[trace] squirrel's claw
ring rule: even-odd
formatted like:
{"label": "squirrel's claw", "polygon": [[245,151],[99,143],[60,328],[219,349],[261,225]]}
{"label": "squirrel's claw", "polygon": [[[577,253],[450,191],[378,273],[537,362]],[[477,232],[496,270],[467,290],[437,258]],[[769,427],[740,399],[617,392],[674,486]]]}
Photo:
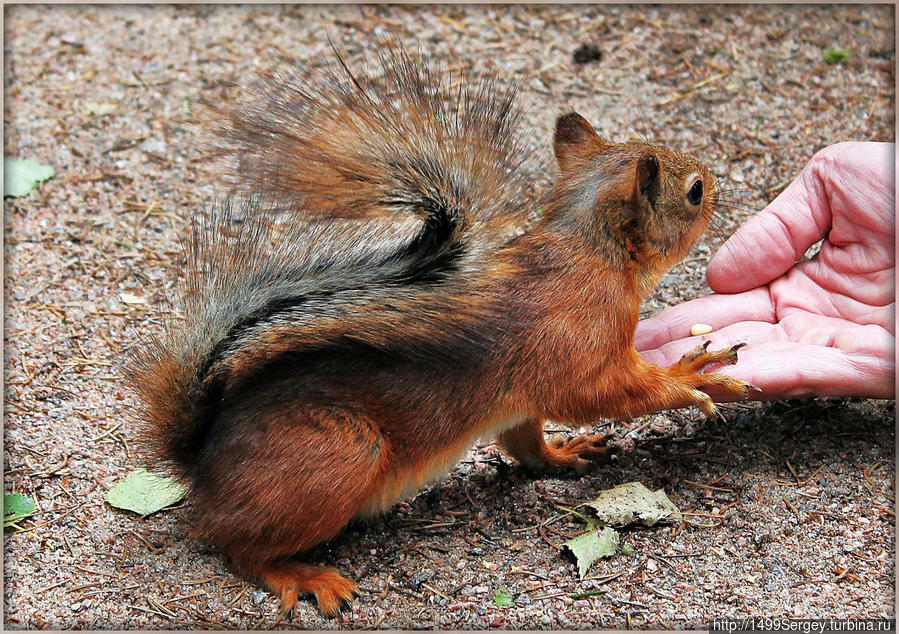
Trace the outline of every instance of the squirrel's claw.
{"label": "squirrel's claw", "polygon": [[737,352],[748,344],[739,343],[720,350],[708,351],[711,341],[706,341],[682,356],[680,360],[671,367],[679,372],[700,374],[709,366],[714,364],[731,365],[735,364],[738,359]]}
{"label": "squirrel's claw", "polygon": [[320,611],[325,617],[336,617],[344,603],[349,603],[359,591],[355,583],[343,577],[333,568],[290,561],[284,562],[269,562],[254,565],[252,572],[270,589],[280,597],[280,614],[286,618],[293,613],[297,604],[298,595],[307,593],[314,594]]}

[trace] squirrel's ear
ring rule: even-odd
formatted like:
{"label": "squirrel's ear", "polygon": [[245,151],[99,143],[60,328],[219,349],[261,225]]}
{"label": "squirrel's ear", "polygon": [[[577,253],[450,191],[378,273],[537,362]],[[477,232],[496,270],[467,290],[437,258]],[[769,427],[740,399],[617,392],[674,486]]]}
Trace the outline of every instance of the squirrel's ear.
{"label": "squirrel's ear", "polygon": [[576,112],[572,112],[561,116],[557,119],[554,137],[554,151],[560,167],[564,170],[570,163],[572,159],[582,153],[590,144],[602,141],[589,122]]}
{"label": "squirrel's ear", "polygon": [[652,153],[642,157],[638,160],[636,172],[636,185],[639,195],[646,195],[656,182],[658,178],[659,166],[658,158]]}

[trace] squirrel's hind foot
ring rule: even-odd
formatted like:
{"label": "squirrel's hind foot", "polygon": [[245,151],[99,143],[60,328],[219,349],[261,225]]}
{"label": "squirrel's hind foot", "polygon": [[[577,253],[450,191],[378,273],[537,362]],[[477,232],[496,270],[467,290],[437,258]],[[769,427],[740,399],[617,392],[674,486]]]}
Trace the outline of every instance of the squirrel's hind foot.
{"label": "squirrel's hind foot", "polygon": [[603,463],[609,461],[609,451],[606,436],[602,434],[582,434],[569,439],[562,436],[555,436],[550,439],[548,446],[551,451],[551,460],[547,461],[549,466],[556,468],[563,467],[572,468],[580,474],[586,472],[592,463]]}
{"label": "squirrel's hind foot", "polygon": [[359,591],[355,583],[341,576],[334,568],[291,561],[279,561],[254,565],[253,573],[265,586],[280,597],[282,614],[290,614],[295,607],[300,594],[313,594],[323,615],[334,618],[340,612],[343,605],[351,603],[352,599]]}
{"label": "squirrel's hind foot", "polygon": [[608,462],[609,456],[605,436],[598,434],[583,434],[570,439],[559,436],[554,437],[547,442],[544,435],[542,422],[536,419],[530,419],[500,433],[497,439],[500,446],[525,466],[538,469],[548,469],[571,468],[580,473],[586,472],[592,462]]}

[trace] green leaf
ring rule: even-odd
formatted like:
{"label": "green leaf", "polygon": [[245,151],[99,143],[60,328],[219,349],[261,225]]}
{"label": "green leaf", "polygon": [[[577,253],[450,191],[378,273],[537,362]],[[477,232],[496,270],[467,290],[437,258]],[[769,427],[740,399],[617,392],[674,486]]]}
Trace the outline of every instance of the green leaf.
{"label": "green leaf", "polygon": [[493,601],[497,607],[507,607],[512,605],[514,601],[512,596],[507,589],[502,587],[495,590]]}
{"label": "green leaf", "polygon": [[618,532],[608,526],[600,530],[589,531],[568,541],[564,544],[574,555],[577,561],[580,579],[583,579],[588,569],[601,558],[612,556],[616,553],[620,539]]}
{"label": "green leaf", "polygon": [[630,542],[625,542],[621,547],[621,551],[623,555],[628,555],[633,554],[634,550],[634,549]]}
{"label": "green leaf", "polygon": [[4,197],[20,197],[30,192],[40,182],[53,177],[55,172],[52,166],[41,164],[35,161],[4,158],[4,182],[3,193]]}
{"label": "green leaf", "polygon": [[186,494],[186,488],[171,479],[147,472],[144,468],[132,472],[108,492],[105,499],[111,505],[117,508],[128,510],[145,516],[160,510],[181,500]]}
{"label": "green leaf", "polygon": [[13,526],[19,521],[32,514],[36,510],[36,505],[33,498],[17,493],[11,494],[4,494],[3,503],[4,525],[4,529],[8,527]]}
{"label": "green leaf", "polygon": [[825,50],[823,58],[826,63],[831,64],[839,64],[846,60],[850,55],[850,49],[843,49],[830,47]]}
{"label": "green leaf", "polygon": [[663,490],[651,491],[639,482],[630,482],[602,492],[595,500],[585,503],[595,511],[599,520],[605,524],[620,526],[638,522],[650,527],[660,521],[678,521],[682,518],[679,509],[668,499]]}

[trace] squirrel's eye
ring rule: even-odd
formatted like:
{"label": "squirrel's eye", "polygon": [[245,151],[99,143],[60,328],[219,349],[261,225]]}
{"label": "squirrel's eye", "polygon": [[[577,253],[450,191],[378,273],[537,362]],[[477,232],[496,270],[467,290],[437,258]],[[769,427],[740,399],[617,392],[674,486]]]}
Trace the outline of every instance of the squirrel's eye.
{"label": "squirrel's eye", "polygon": [[702,200],[703,192],[703,184],[701,180],[696,180],[690,189],[687,195],[687,199],[690,204],[695,206],[700,204]]}

